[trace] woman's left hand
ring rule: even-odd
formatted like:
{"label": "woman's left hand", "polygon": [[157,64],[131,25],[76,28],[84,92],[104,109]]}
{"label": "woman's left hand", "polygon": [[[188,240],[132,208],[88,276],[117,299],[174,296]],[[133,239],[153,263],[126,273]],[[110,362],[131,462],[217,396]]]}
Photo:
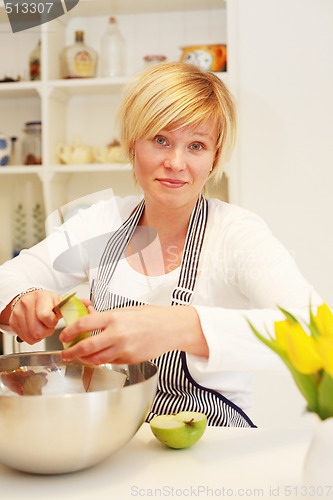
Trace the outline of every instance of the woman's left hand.
{"label": "woman's left hand", "polygon": [[78,358],[84,362],[95,364],[114,363],[134,364],[151,359],[171,350],[182,350],[192,354],[208,357],[208,347],[202,331],[199,318],[195,309],[190,306],[138,306],[98,312],[89,306],[89,315],[84,316],[65,328],[61,333],[59,339],[63,342],[69,342],[81,333],[101,329],[101,333],[82,340],[73,346],[62,351],[62,358],[69,361]]}

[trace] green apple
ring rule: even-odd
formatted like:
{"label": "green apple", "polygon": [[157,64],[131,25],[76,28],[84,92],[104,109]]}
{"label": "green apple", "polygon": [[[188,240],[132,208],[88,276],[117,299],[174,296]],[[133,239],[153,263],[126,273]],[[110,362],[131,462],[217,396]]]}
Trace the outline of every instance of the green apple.
{"label": "green apple", "polygon": [[[89,313],[86,307],[82,302],[82,301],[77,298],[73,295],[60,309],[61,313],[65,321],[66,325],[69,325],[81,317],[85,316]],[[65,349],[90,336],[90,332],[84,332],[79,335],[70,342],[64,342],[63,346]],[[62,298],[65,299],[67,295]]]}
{"label": "green apple", "polygon": [[167,415],[159,415],[153,418],[150,422],[150,426],[153,433],[157,439],[166,445],[171,448],[186,448],[191,446],[201,438],[207,426],[207,418],[205,414],[199,412],[189,411],[183,411],[177,414]]}

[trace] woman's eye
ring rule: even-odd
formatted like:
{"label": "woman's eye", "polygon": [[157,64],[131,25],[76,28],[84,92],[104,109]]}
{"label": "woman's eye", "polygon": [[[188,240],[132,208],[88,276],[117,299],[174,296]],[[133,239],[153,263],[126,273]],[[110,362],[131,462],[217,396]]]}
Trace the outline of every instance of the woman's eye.
{"label": "woman's eye", "polygon": [[194,143],[192,144],[191,144],[190,148],[193,150],[198,151],[202,149],[203,149],[203,144],[199,143]]}
{"label": "woman's eye", "polygon": [[165,145],[166,143],[166,139],[162,136],[156,136],[154,139],[157,144],[161,145]]}

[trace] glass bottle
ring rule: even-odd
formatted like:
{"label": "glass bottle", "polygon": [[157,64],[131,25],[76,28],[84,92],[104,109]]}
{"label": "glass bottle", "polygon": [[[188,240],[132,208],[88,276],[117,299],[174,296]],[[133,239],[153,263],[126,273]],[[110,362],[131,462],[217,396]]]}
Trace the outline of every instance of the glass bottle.
{"label": "glass bottle", "polygon": [[118,27],[117,21],[113,16],[109,20],[109,24],[107,29],[101,39],[101,64],[100,73],[102,77],[106,77],[123,76],[125,72],[125,56],[126,58],[125,49],[125,40]]}
{"label": "glass bottle", "polygon": [[30,54],[29,59],[29,68],[30,80],[40,80],[41,78],[41,41],[39,40],[38,44]]}
{"label": "glass bottle", "polygon": [[19,159],[18,158],[18,143],[17,145],[18,138],[14,136],[12,136],[11,138],[10,136],[11,144],[11,150],[10,161],[10,165],[19,165],[20,163]]}
{"label": "glass bottle", "polygon": [[96,51],[84,43],[84,31],[75,31],[75,44],[64,48],[61,54],[61,66],[62,78],[68,79],[71,78],[83,78],[94,77],[96,76],[97,60],[98,56]]}
{"label": "glass bottle", "polygon": [[42,164],[41,141],[41,124],[40,120],[35,122],[26,122],[24,130],[24,136],[22,140],[22,157],[24,165],[38,165]]}

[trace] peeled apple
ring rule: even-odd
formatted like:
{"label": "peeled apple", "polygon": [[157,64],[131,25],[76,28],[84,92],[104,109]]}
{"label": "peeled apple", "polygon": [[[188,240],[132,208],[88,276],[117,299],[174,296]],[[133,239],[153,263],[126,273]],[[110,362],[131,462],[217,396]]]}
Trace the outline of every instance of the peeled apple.
{"label": "peeled apple", "polygon": [[[74,322],[81,317],[85,316],[89,313],[86,307],[81,300],[73,296],[70,300],[61,307],[60,310],[66,324],[69,325]],[[79,335],[70,342],[63,342],[64,349],[70,347],[80,341],[86,338],[90,337],[90,332],[84,332]],[[64,299],[66,298],[66,294],[63,298]]]}

